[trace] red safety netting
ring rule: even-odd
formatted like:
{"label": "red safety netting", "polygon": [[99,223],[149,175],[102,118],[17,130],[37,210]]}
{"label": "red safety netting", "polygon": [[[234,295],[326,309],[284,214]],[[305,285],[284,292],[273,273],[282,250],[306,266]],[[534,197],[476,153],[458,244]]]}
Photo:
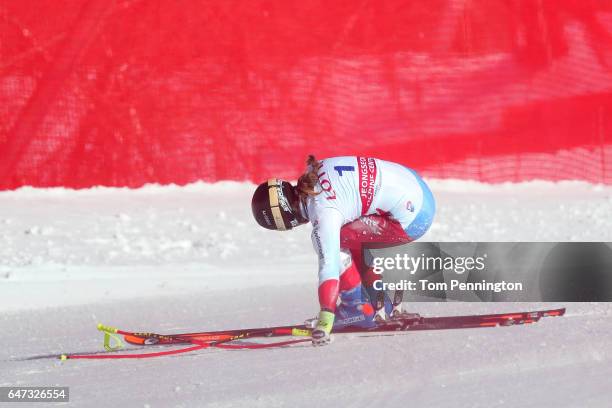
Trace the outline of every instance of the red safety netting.
{"label": "red safety netting", "polygon": [[188,1],[166,0],[42,0],[31,1],[0,1],[0,190],[24,185],[86,187],[94,185],[139,186],[146,182],[179,183],[228,179],[261,181],[272,175],[295,179],[303,168],[306,153],[314,152],[320,157],[344,154],[368,155],[401,162],[431,177],[459,177],[491,182],[542,179],[578,179],[612,184],[612,139],[610,121],[612,110],[612,2],[592,0],[436,0],[410,1],[248,0]]}

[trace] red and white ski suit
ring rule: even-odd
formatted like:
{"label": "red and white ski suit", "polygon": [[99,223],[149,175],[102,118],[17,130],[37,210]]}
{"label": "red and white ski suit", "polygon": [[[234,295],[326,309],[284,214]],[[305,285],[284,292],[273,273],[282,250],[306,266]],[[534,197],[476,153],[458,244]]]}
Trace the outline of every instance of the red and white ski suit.
{"label": "red and white ski suit", "polygon": [[[422,236],[431,225],[435,211],[435,204],[432,193],[422,179],[412,170],[399,164],[367,157],[344,156],[324,159],[317,173],[319,181],[314,190],[320,194],[309,197],[302,209],[303,215],[313,224],[312,241],[319,258],[319,301],[322,309],[335,310],[339,290],[351,289],[362,282],[357,267],[362,264],[361,255],[361,244],[366,243],[386,245],[409,242]],[[376,279],[376,275],[366,276],[366,285]]]}

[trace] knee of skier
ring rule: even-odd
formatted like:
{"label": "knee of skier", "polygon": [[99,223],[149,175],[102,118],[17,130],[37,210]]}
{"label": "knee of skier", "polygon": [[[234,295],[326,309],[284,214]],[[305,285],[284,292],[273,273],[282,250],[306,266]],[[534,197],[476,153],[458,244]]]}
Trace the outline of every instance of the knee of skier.
{"label": "knee of skier", "polygon": [[345,249],[341,249],[340,254],[340,263],[341,261],[340,270],[339,289],[341,293],[345,291],[349,291],[362,284],[361,283],[361,279],[357,267],[352,260],[350,251]]}

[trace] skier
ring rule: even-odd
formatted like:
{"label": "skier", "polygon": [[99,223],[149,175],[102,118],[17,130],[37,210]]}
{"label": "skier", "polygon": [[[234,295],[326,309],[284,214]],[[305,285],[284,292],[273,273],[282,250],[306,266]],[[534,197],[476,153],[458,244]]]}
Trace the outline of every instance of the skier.
{"label": "skier", "polygon": [[[319,258],[319,284],[318,291],[320,311],[312,332],[313,346],[324,345],[330,342],[332,329],[352,325],[362,327],[373,327],[378,320],[390,318],[401,313],[400,305],[392,305],[385,293],[374,291],[372,283],[379,278],[362,260],[361,250],[362,244],[373,244],[379,247],[411,242],[421,237],[431,225],[435,211],[435,202],[431,191],[422,179],[412,170],[399,164],[374,158],[350,156],[328,158],[320,161],[310,154],[307,161],[307,168],[294,187],[288,182],[273,178],[259,185],[255,191],[252,200],[253,215],[260,226],[273,230],[289,230],[296,226],[310,222],[313,226],[312,241]],[[366,292],[362,293],[362,282]]]}

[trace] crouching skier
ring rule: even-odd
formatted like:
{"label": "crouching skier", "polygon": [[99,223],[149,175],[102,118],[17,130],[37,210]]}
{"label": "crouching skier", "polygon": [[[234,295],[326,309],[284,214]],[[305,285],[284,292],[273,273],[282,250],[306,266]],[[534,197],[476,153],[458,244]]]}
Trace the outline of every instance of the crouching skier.
{"label": "crouching skier", "polygon": [[[318,292],[320,312],[312,333],[312,345],[324,345],[330,342],[332,329],[349,326],[374,327],[377,320],[386,319],[402,311],[398,305],[393,306],[383,292],[375,292],[372,283],[381,278],[362,262],[361,245],[370,243],[381,247],[409,242],[419,238],[430,228],[435,212],[435,202],[431,191],[422,179],[412,170],[402,165],[373,158],[350,156],[328,158],[318,161],[312,155],[308,157],[306,173],[299,177],[296,187],[281,179],[270,179],[257,187],[252,199],[252,212],[258,224],[265,228],[275,230],[287,230],[310,221],[313,227],[312,241],[319,258],[319,285]],[[368,294],[362,293],[362,283]]]}

